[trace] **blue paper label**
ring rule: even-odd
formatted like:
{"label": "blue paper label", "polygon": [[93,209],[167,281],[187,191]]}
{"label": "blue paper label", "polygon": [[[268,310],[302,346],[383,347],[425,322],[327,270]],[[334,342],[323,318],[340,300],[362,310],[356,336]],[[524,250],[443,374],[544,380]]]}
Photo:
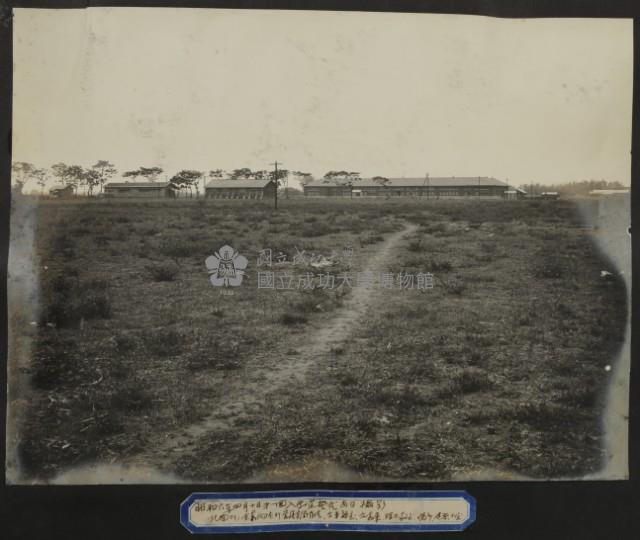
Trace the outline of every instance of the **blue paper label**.
{"label": "blue paper label", "polygon": [[464,491],[351,491],[329,490],[302,490],[294,491],[192,493],[180,506],[180,519],[183,526],[193,533],[241,533],[299,531],[349,531],[396,532],[462,531],[475,521],[476,509],[476,500]]}

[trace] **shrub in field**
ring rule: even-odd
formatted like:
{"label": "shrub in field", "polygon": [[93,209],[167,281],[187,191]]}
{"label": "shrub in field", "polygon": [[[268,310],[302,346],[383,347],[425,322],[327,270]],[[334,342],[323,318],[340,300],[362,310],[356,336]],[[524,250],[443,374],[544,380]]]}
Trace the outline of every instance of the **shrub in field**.
{"label": "shrub in field", "polygon": [[338,301],[337,292],[331,297],[328,292],[318,288],[302,293],[298,298],[288,304],[288,313],[294,313],[303,314],[303,315],[320,312],[331,308],[331,301]]}
{"label": "shrub in field", "polygon": [[80,316],[87,319],[98,318],[110,318],[112,313],[112,308],[110,298],[108,295],[109,284],[107,281],[98,279],[83,282],[79,282],[79,291],[81,294],[80,306],[79,307]]}
{"label": "shrub in field", "polygon": [[286,325],[294,325],[305,324],[308,320],[306,316],[302,314],[294,312],[288,311],[283,314],[280,319],[281,322]]}
{"label": "shrub in field", "polygon": [[384,234],[394,232],[399,230],[403,227],[397,223],[397,221],[387,220],[377,225],[376,229],[379,233]]}
{"label": "shrub in field", "polygon": [[417,353],[412,361],[407,364],[406,373],[408,380],[418,381],[419,380],[435,380],[439,375],[438,370],[434,364],[430,346],[428,349],[428,353]]}
{"label": "shrub in field", "polygon": [[308,224],[310,223],[304,223],[299,234],[303,237],[315,237],[327,235],[337,231],[328,225],[324,222]]}
{"label": "shrub in field", "polygon": [[548,255],[544,256],[540,256],[537,260],[537,263],[533,270],[533,273],[536,278],[547,279],[554,279],[561,278],[566,275],[567,270],[568,270],[566,262],[558,256],[552,255]]}
{"label": "shrub in field", "polygon": [[109,436],[125,432],[125,427],[122,421],[122,417],[112,412],[107,412],[99,417],[98,416],[93,427],[92,436]]}
{"label": "shrub in field", "polygon": [[127,353],[131,352],[135,349],[137,345],[137,341],[132,335],[126,334],[118,334],[114,337],[116,348],[119,353]]}
{"label": "shrub in field", "polygon": [[[360,218],[361,216],[354,214],[347,214],[335,218],[334,224],[338,230],[347,231],[352,234],[357,234],[365,230],[370,229],[370,224]],[[378,225],[377,223],[375,228],[379,231]]]}
{"label": "shrub in field", "polygon": [[90,319],[97,318],[110,318],[112,311],[111,302],[105,291],[88,289],[84,294],[79,307],[79,313],[82,318]]}
{"label": "shrub in field", "polygon": [[555,308],[556,312],[564,319],[573,319],[578,317],[573,307],[561,301],[556,303]]}
{"label": "shrub in field", "polygon": [[489,253],[478,253],[474,254],[475,259],[480,263],[489,263],[493,261],[494,257]]}
{"label": "shrub in field", "polygon": [[581,367],[579,363],[570,359],[558,359],[551,364],[551,369],[555,375],[562,376],[572,376],[576,374],[576,372],[581,371]]}
{"label": "shrub in field", "polygon": [[471,368],[463,371],[454,377],[450,385],[450,391],[453,393],[472,393],[490,389],[493,385],[487,374],[481,370]]}
{"label": "shrub in field", "polygon": [[378,387],[377,392],[372,393],[370,400],[374,403],[395,407],[399,410],[405,412],[417,407],[431,404],[435,402],[434,396],[429,395],[422,389],[411,384],[400,384],[395,386],[381,385]]}
{"label": "shrub in field", "polygon": [[535,313],[534,314],[530,308],[530,310],[521,312],[516,316],[515,321],[518,326],[529,327],[534,322],[536,318]]}
{"label": "shrub in field", "polygon": [[428,265],[428,270],[431,272],[448,272],[452,270],[453,266],[451,262],[443,259],[444,260],[435,260],[431,261]]}
{"label": "shrub in field", "polygon": [[389,265],[388,270],[393,273],[403,272],[409,274],[414,274],[423,271],[429,267],[425,262],[425,258],[424,253],[420,255],[409,255],[403,259]]}
{"label": "shrub in field", "polygon": [[520,422],[528,424],[536,429],[547,430],[551,430],[555,426],[570,426],[575,419],[572,411],[568,410],[566,406],[560,406],[554,403],[547,401],[533,401],[517,405],[512,411],[512,415],[514,419]]}
{"label": "shrub in field", "polygon": [[479,349],[487,348],[495,344],[495,338],[490,335],[485,334],[481,333],[473,333],[468,335],[468,340],[473,348],[481,348]]}
{"label": "shrub in field", "polygon": [[158,356],[170,356],[177,355],[183,352],[186,341],[186,336],[182,333],[174,329],[167,328],[146,332],[143,338],[145,346],[149,352]]}
{"label": "shrub in field", "polygon": [[174,263],[163,263],[152,265],[147,267],[147,270],[153,279],[153,280],[158,282],[167,281],[173,281],[177,275],[179,271],[179,267]]}
{"label": "shrub in field", "polygon": [[89,279],[79,283],[83,286],[88,289],[103,291],[108,290],[110,285],[108,281],[103,279]]}
{"label": "shrub in field", "polygon": [[55,237],[52,241],[52,248],[53,252],[62,255],[63,258],[68,259],[72,259],[76,257],[76,251],[74,242],[70,235],[62,233]]}
{"label": "shrub in field", "polygon": [[192,242],[185,242],[177,238],[172,238],[163,240],[159,247],[158,251],[162,254],[175,260],[195,255],[199,255],[201,251],[198,245]]}
{"label": "shrub in field", "polygon": [[195,371],[199,371],[210,367],[210,356],[199,351],[196,351],[189,354],[186,360],[186,366],[188,370]]}
{"label": "shrub in field", "polygon": [[407,247],[408,250],[412,252],[418,252],[422,250],[423,238],[418,236],[419,237],[414,237],[409,243]]}
{"label": "shrub in field", "polygon": [[125,241],[129,238],[130,234],[129,230],[126,228],[122,227],[118,227],[114,232],[114,238],[118,241]]}
{"label": "shrub in field", "polygon": [[230,355],[220,354],[220,351],[200,351],[192,352],[188,357],[186,363],[188,370],[195,371],[206,369],[214,369],[228,371],[240,369],[243,364],[236,356]]}
{"label": "shrub in field", "polygon": [[226,332],[222,335],[215,332],[194,329],[188,336],[189,346],[186,358],[186,365],[189,370],[206,369],[231,370],[242,368],[248,350],[260,341],[253,333],[251,327],[241,331]]}
{"label": "shrub in field", "polygon": [[569,389],[563,392],[558,399],[559,402],[581,409],[588,409],[593,407],[596,405],[598,398],[598,394],[594,387],[590,386],[585,387],[578,387]]}
{"label": "shrub in field", "polygon": [[529,235],[536,238],[543,240],[550,243],[556,243],[562,241],[565,237],[562,230],[550,229],[548,227],[540,228],[529,227]]}
{"label": "shrub in field", "polygon": [[491,421],[495,419],[495,415],[490,412],[480,410],[468,413],[464,416],[464,420],[468,425],[481,426],[487,426]]}
{"label": "shrub in field", "polygon": [[92,215],[84,215],[80,217],[79,217],[77,221],[79,224],[86,225],[93,224],[97,221],[96,216]]}
{"label": "shrub in field", "polygon": [[49,390],[59,387],[61,384],[71,382],[78,374],[78,360],[75,354],[75,342],[68,340],[61,340],[55,337],[41,343],[33,357],[31,369],[31,383],[36,389]]}
{"label": "shrub in field", "polygon": [[459,296],[463,293],[466,288],[466,285],[462,279],[458,276],[454,276],[450,278],[443,281],[446,289],[449,293]]}
{"label": "shrub in field", "polygon": [[445,232],[447,229],[447,223],[439,222],[432,223],[426,224],[422,226],[422,230],[426,233],[431,234],[436,234]]}
{"label": "shrub in field", "polygon": [[359,381],[357,376],[351,372],[347,371],[346,372],[342,371],[337,375],[338,383],[342,386],[349,387],[357,385]]}
{"label": "shrub in field", "polygon": [[53,238],[51,243],[51,247],[53,252],[61,252],[68,248],[72,248],[74,244],[72,239],[68,234],[60,233]]}
{"label": "shrub in field", "polygon": [[153,399],[151,393],[145,388],[144,381],[134,380],[119,386],[115,388],[109,399],[109,410],[113,410],[127,412],[140,412],[146,410],[151,409],[153,405]]}
{"label": "shrub in field", "polygon": [[485,254],[492,255],[496,254],[497,250],[497,246],[498,247],[496,242],[490,242],[484,241],[480,243],[480,245],[481,251],[485,253]]}
{"label": "shrub in field", "polygon": [[58,292],[47,295],[45,304],[41,313],[41,324],[53,324],[60,327],[76,325],[80,319],[69,297],[65,294]]}
{"label": "shrub in field", "polygon": [[363,411],[350,412],[348,423],[353,429],[355,431],[364,436],[371,436],[377,429],[378,425],[372,416]]}
{"label": "shrub in field", "polygon": [[383,236],[379,234],[370,234],[359,238],[359,242],[361,247],[363,247],[367,245],[374,244],[380,242],[384,240]]}
{"label": "shrub in field", "polygon": [[145,237],[152,236],[154,236],[162,232],[161,231],[160,229],[152,225],[144,225],[146,226],[136,227],[136,232]]}
{"label": "shrub in field", "polygon": [[278,214],[276,215],[272,215],[270,218],[269,223],[272,225],[281,225],[288,224],[288,219],[282,214]]}
{"label": "shrub in field", "polygon": [[76,227],[70,231],[73,236],[85,236],[91,233],[92,232],[89,228],[85,227]]}
{"label": "shrub in field", "polygon": [[111,239],[110,235],[104,234],[99,234],[94,237],[95,244],[99,247],[104,247],[108,245]]}
{"label": "shrub in field", "polygon": [[42,324],[51,323],[62,327],[78,325],[82,319],[111,318],[112,308],[110,297],[108,293],[108,284],[105,280],[82,281],[77,277],[69,277],[62,274],[54,277],[50,283],[45,285],[46,294],[43,295],[45,302],[41,315]]}
{"label": "shrub in field", "polygon": [[473,350],[469,355],[467,361],[469,365],[476,366],[480,366],[486,363],[486,357],[481,351],[477,350]]}
{"label": "shrub in field", "polygon": [[491,283],[496,281],[496,276],[489,273],[482,271],[484,272],[472,273],[465,275],[465,281],[472,283]]}

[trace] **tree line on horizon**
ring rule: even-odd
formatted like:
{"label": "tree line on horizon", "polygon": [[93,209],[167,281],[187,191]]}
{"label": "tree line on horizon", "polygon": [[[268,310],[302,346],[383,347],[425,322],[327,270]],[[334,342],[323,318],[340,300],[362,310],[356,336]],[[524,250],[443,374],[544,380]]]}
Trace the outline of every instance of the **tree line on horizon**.
{"label": "tree line on horizon", "polygon": [[520,185],[519,187],[524,190],[530,195],[539,195],[545,192],[555,192],[565,196],[580,196],[587,195],[594,190],[619,190],[630,188],[618,181],[596,180],[592,180],[574,181],[563,184],[550,183],[550,184],[533,183]]}
{"label": "tree line on horizon", "polygon": [[[107,160],[98,160],[93,166],[87,167],[57,163],[48,168],[39,168],[28,162],[13,162],[12,167],[12,180],[15,191],[21,194],[26,182],[33,181],[40,187],[40,194],[43,194],[47,183],[54,178],[59,186],[71,189],[75,195],[82,194],[90,197],[104,192],[104,185],[113,180],[118,172],[114,164]],[[245,167],[230,170],[214,169],[206,172],[192,169],[182,169],[167,180],[186,195],[200,197],[200,183],[209,180],[227,178],[233,180],[274,180],[276,172],[272,170],[254,170]],[[162,167],[142,167],[122,172],[121,177],[135,181],[141,179],[148,182],[156,182],[165,171]],[[351,187],[361,178],[359,172],[339,171],[329,171],[322,177],[323,181]],[[279,169],[277,173],[277,182],[279,187],[287,184],[290,177],[294,178],[302,187],[315,179],[314,175],[308,172]],[[373,179],[384,185],[389,182],[387,178],[378,176]]]}
{"label": "tree line on horizon", "polygon": [[[90,167],[83,167],[79,165],[68,165],[62,162],[54,164],[49,168],[39,168],[28,162],[13,162],[12,167],[12,182],[14,191],[21,193],[27,182],[34,181],[40,189],[40,194],[44,194],[44,189],[50,180],[55,179],[60,187],[69,188],[77,195],[82,194],[90,197],[103,192],[105,185],[114,179],[118,171],[112,163],[106,160],[100,160]],[[264,179],[275,179],[275,171],[261,170],[254,171],[249,168],[239,168],[228,171],[217,169],[206,171],[184,169],[179,171],[167,180],[186,196],[193,197],[194,191],[197,198],[200,194],[200,183],[209,180],[228,178],[233,180]],[[148,182],[156,182],[165,171],[160,167],[138,167],[140,168],[122,172],[121,177],[135,181],[142,179]],[[282,169],[277,172],[278,185],[286,184],[289,177],[295,178],[302,186],[315,178],[311,173]]]}
{"label": "tree line on horizon", "polygon": [[[81,190],[88,197],[103,193],[105,184],[109,183],[118,172],[114,164],[107,160],[99,160],[89,168],[78,165],[68,165],[62,162],[54,164],[49,168],[39,168],[28,162],[13,162],[12,167],[12,181],[15,191],[22,194],[22,189],[28,181],[34,181],[40,188],[41,195],[50,179],[55,178],[59,185],[73,190],[77,196]],[[289,178],[294,178],[302,187],[316,179],[313,174],[301,171],[278,170],[276,179],[274,170],[254,170],[245,167],[230,170],[214,169],[205,172],[192,169],[182,169],[167,180],[187,197],[200,196],[200,184],[205,181],[226,178],[233,180],[277,180],[278,186],[287,186]],[[598,189],[624,189],[628,187],[617,181],[602,180],[575,181],[564,184],[547,184],[537,183],[521,184],[520,187],[532,195],[554,191],[564,195],[587,195],[590,191]],[[341,170],[330,170],[321,177],[323,182],[351,188],[361,179],[360,172]],[[124,171],[121,178],[154,182],[166,171],[160,167],[153,166]],[[389,178],[382,176],[374,176],[372,180],[385,188],[389,184]]]}

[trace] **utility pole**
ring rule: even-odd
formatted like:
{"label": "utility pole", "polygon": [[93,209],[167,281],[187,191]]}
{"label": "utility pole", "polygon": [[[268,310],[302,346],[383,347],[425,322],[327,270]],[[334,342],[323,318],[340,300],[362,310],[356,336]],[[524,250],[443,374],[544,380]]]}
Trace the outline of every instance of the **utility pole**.
{"label": "utility pole", "polygon": [[[278,207],[278,183],[279,185],[278,176],[278,163],[276,160],[273,164],[275,168],[274,178],[275,186],[274,208],[276,211]],[[282,163],[279,164],[282,165]]]}

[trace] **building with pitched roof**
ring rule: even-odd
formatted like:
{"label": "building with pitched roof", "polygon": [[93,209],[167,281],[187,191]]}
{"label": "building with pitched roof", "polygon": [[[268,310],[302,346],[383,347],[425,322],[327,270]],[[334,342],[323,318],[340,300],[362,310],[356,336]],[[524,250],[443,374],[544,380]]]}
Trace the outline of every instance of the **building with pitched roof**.
{"label": "building with pitched roof", "polygon": [[355,197],[403,197],[448,198],[480,197],[485,198],[520,198],[526,195],[524,191],[494,178],[488,177],[427,177],[423,178],[390,178],[385,182],[380,182],[369,178],[354,181],[352,185],[346,185],[324,180],[315,180],[304,186],[304,194],[309,197],[320,196]]}
{"label": "building with pitched roof", "polygon": [[111,182],[104,185],[104,196],[108,198],[174,198],[176,189],[172,183],[168,182]]}
{"label": "building with pitched roof", "polygon": [[243,179],[213,179],[205,187],[205,197],[210,198],[235,199],[254,199],[273,198],[275,195],[275,181],[268,179],[260,179],[262,180],[251,179],[247,180]]}

